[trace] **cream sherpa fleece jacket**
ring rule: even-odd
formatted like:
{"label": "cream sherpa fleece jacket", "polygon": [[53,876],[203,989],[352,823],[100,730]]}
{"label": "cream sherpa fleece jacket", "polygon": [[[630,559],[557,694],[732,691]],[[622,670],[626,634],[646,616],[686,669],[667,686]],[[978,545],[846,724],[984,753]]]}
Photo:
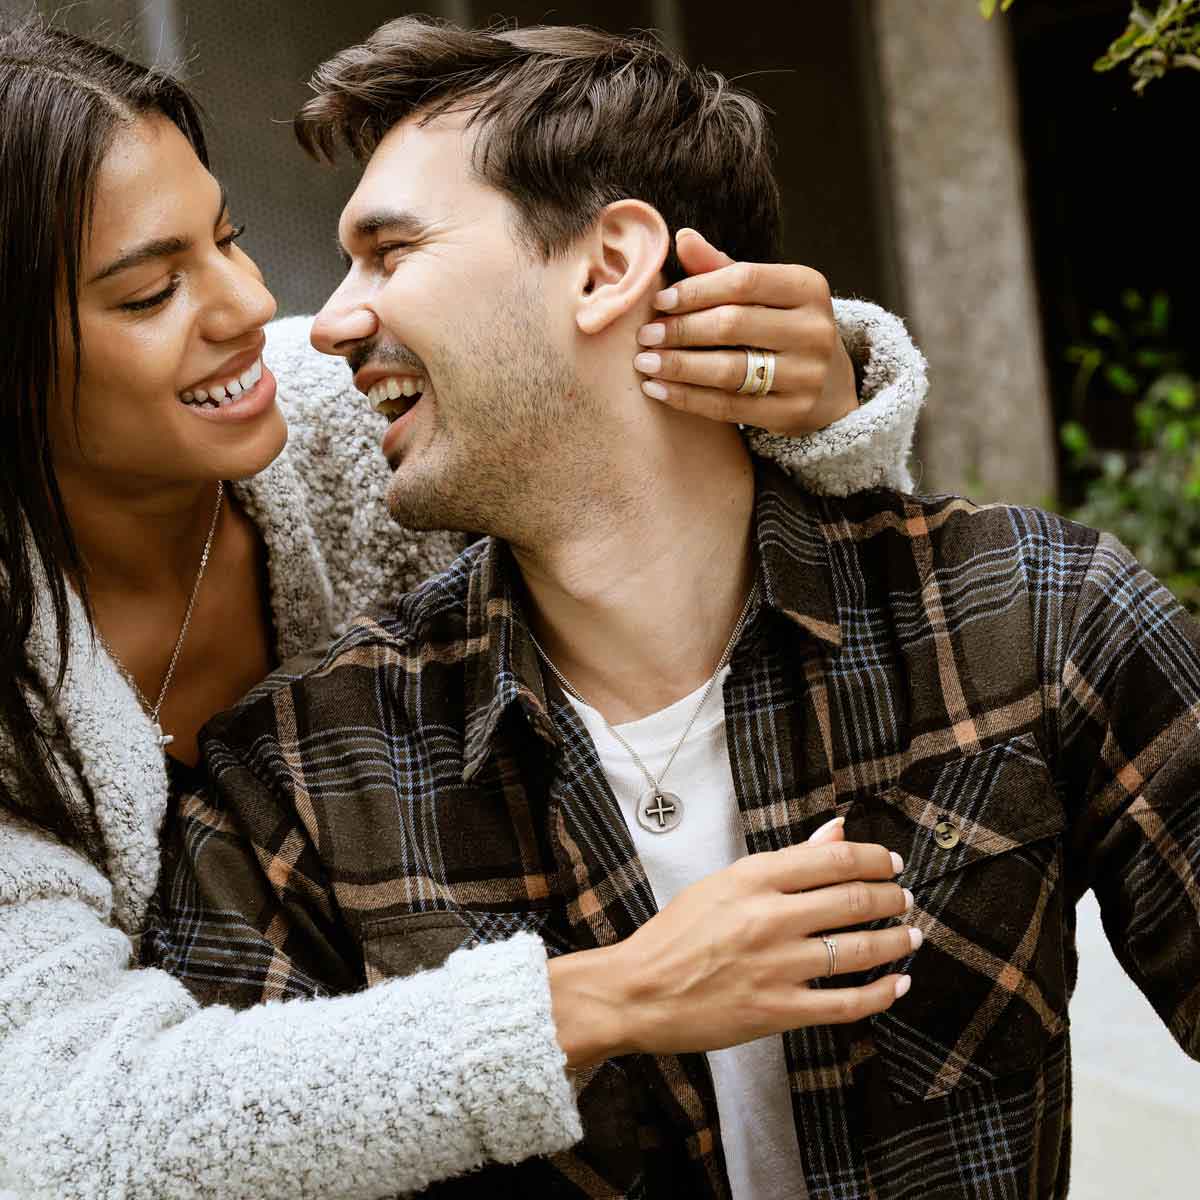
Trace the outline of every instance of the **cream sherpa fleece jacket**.
{"label": "cream sherpa fleece jacket", "polygon": [[[582,1134],[552,1021],[544,948],[530,935],[455,954],[443,968],[345,997],[266,1004],[245,1012],[198,1007],[179,983],[158,970],[136,969],[136,944],[158,876],[158,834],[168,795],[163,763],[145,714],[110,658],[92,643],[76,604],[65,686],[42,715],[52,734],[89,852],[78,854],[26,823],[0,812],[0,1189],[30,1200],[372,1198],[415,1189],[491,1160],[508,1162],[565,1148]],[[273,324],[266,352],[292,432],[286,451],[265,472],[235,489],[266,541],[278,655],[285,659],[323,639],[370,602],[439,570],[455,553],[449,534],[416,536],[390,524],[381,501],[388,473],[345,367],[308,347],[306,318]],[[841,494],[873,485],[910,486],[904,462],[925,388],[923,362],[897,319],[868,303],[837,303],[843,335],[865,369],[864,407],[826,431],[794,442],[753,433],[751,444],[781,461],[813,489]],[[56,675],[56,654],[50,630],[38,627],[31,649],[47,690]],[[0,768],[19,748],[0,746]]]}

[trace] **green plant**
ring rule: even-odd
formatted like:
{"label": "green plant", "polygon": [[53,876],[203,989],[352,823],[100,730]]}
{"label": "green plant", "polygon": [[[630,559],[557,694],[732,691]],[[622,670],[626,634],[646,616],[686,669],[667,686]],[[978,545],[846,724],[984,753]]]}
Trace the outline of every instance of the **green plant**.
{"label": "green plant", "polygon": [[[1119,320],[1101,311],[1090,320],[1094,340],[1069,348],[1068,357],[1077,367],[1072,403],[1076,418],[1063,424],[1060,436],[1069,455],[1069,469],[1086,482],[1083,503],[1070,514],[1083,523],[1112,532],[1194,612],[1200,613],[1200,386],[1181,350],[1171,347],[1168,299],[1161,294],[1147,299],[1132,289],[1122,296],[1123,317]],[[1132,451],[1096,445],[1079,418],[1100,388],[1132,401],[1137,445]]]}
{"label": "green plant", "polygon": [[[1200,0],[1160,0],[1156,11],[1133,2],[1126,29],[1093,64],[1095,71],[1106,71],[1126,62],[1134,79],[1133,90],[1139,94],[1153,80],[1176,68],[1200,69]],[[979,0],[980,11],[986,19],[991,19],[997,11],[1006,12],[1015,0]]]}

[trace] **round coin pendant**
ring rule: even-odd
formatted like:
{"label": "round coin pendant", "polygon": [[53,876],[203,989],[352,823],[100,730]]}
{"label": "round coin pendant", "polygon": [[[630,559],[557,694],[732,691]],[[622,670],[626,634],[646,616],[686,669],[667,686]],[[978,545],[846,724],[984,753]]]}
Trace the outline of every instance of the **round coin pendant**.
{"label": "round coin pendant", "polygon": [[682,802],[678,796],[672,793],[659,790],[646,792],[639,801],[636,812],[638,823],[649,832],[659,834],[668,832],[676,828],[681,823],[683,810]]}

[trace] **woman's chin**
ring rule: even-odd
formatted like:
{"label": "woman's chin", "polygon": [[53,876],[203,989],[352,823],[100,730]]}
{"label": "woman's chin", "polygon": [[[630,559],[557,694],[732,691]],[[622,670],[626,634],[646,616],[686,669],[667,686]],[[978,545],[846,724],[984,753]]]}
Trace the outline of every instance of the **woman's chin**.
{"label": "woman's chin", "polygon": [[238,445],[224,448],[219,456],[220,477],[230,481],[239,481],[251,478],[267,469],[281,454],[288,440],[288,427],[282,413],[274,405],[269,412],[263,414],[252,431],[243,427]]}
{"label": "woman's chin", "polygon": [[286,422],[277,404],[277,387],[275,377],[269,369],[264,367],[257,382],[234,397],[222,395],[220,403],[205,397],[202,403],[177,401],[184,414],[185,437],[196,444],[208,463],[218,470],[222,479],[243,480],[259,473],[278,457],[287,441],[288,432]]}

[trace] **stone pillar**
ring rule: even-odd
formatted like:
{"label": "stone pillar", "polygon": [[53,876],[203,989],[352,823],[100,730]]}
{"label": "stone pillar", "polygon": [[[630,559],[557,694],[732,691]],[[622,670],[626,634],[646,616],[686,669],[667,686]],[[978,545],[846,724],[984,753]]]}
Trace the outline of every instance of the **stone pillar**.
{"label": "stone pillar", "polygon": [[916,473],[922,491],[955,491],[978,498],[1045,504],[1056,491],[1056,456],[1037,305],[1016,110],[1014,74],[1006,26],[1002,20],[983,21],[975,4],[962,0],[873,0],[872,16],[883,106],[882,122],[902,308],[930,364],[931,393],[918,435]]}

